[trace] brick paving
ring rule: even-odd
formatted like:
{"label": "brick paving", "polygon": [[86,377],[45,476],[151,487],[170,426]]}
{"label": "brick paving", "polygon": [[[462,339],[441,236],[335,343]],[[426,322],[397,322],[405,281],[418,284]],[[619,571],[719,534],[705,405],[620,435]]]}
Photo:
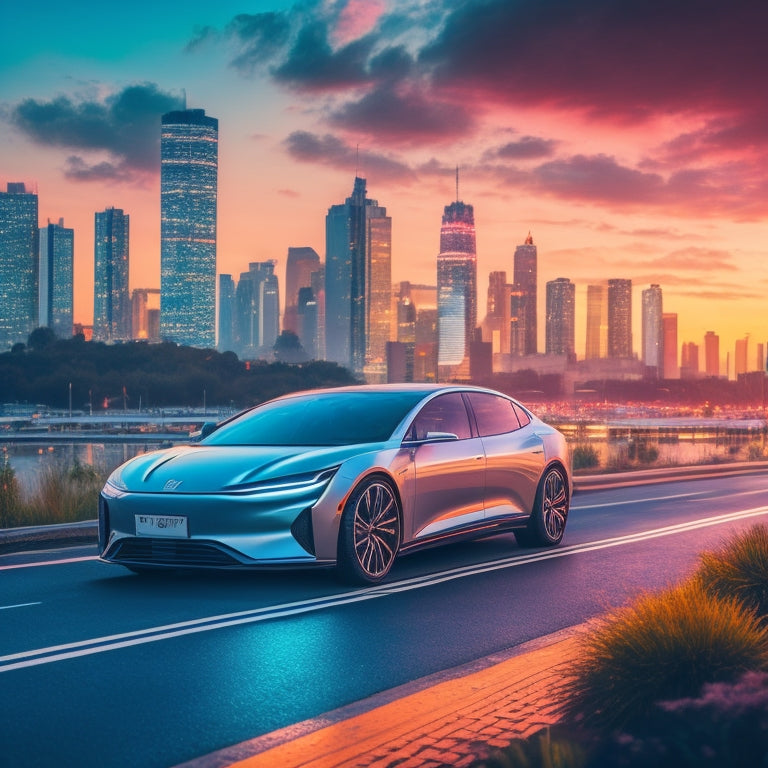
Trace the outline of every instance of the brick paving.
{"label": "brick paving", "polygon": [[187,768],[440,768],[447,766],[462,768],[521,737],[526,737],[557,722],[569,669],[577,653],[582,627],[541,640],[536,648],[487,667],[403,696],[395,700],[329,724],[319,721],[308,733],[294,727],[187,764]]}

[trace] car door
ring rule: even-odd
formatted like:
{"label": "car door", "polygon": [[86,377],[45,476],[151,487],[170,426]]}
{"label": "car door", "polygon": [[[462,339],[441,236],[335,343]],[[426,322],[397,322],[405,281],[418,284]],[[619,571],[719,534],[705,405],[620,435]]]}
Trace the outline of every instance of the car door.
{"label": "car door", "polygon": [[482,522],[484,515],[485,477],[485,459],[482,442],[473,432],[465,402],[458,391],[441,395],[429,401],[415,418],[406,436],[415,467],[415,488],[411,535],[415,540],[448,532],[465,526]]}
{"label": "car door", "polygon": [[490,393],[474,392],[466,394],[471,406],[486,458],[485,499],[484,504],[486,520],[527,518],[532,511],[539,479],[543,471],[545,458],[543,442],[535,430],[527,413],[508,398]]}

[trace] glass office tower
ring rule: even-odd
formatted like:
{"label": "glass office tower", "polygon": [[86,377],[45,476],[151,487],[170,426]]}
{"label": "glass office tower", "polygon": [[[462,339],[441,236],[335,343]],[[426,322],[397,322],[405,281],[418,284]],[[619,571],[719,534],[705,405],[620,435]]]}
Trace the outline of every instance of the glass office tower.
{"label": "glass office tower", "polygon": [[161,297],[160,332],[163,339],[190,346],[211,347],[215,346],[216,300],[217,176],[218,162],[218,120],[206,115],[202,109],[169,112],[162,117],[161,149]]}
{"label": "glass office tower", "polygon": [[38,326],[43,327],[50,327],[59,338],[70,338],[73,333],[73,275],[74,229],[64,227],[64,222],[61,218],[58,223],[49,223],[40,229],[39,290],[39,313]]}
{"label": "glass office tower", "polygon": [[477,282],[476,237],[473,206],[457,201],[444,208],[440,238],[440,250],[437,260],[438,322],[439,341],[438,352],[438,365],[459,366],[469,356],[469,347],[477,322]]}
{"label": "glass office tower", "polygon": [[26,343],[29,335],[38,322],[38,248],[39,238],[38,215],[38,194],[27,191],[24,182],[7,183],[7,192],[0,192],[0,352],[8,349],[18,342]]}

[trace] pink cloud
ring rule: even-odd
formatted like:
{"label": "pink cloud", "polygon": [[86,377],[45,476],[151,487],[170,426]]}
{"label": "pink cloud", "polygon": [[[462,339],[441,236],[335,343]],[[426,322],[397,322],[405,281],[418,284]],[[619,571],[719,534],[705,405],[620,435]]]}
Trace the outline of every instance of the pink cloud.
{"label": "pink cloud", "polygon": [[334,37],[339,44],[345,44],[356,38],[364,36],[372,30],[386,9],[386,3],[382,0],[349,0],[341,12],[334,33]]}

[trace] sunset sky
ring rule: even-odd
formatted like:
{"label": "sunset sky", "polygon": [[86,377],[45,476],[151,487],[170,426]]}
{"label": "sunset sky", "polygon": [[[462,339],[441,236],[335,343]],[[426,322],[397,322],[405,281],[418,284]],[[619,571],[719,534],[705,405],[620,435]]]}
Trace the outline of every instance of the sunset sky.
{"label": "sunset sky", "polygon": [[386,207],[393,220],[393,279],[435,284],[441,210],[455,198],[455,166],[460,166],[460,198],[476,207],[480,317],[485,314],[488,272],[506,269],[511,282],[513,250],[530,231],[538,248],[540,348],[543,352],[544,283],[565,276],[577,284],[577,354],[584,357],[586,284],[615,277],[633,279],[634,347],[640,352],[640,292],[654,282],[663,286],[664,311],[679,315],[679,342],[701,343],[708,329],[720,334],[723,361],[737,339],[750,334],[750,363],[757,343],[768,343],[768,143],[768,4],[762,0],[580,0],[401,0],[308,0],[299,3],[237,0],[111,3],[42,1],[6,7],[0,29],[0,183],[23,181],[38,189],[41,224],[61,218],[75,230],[75,319],[92,322],[94,212],[112,206],[124,209],[131,218],[131,287],[159,287],[159,115],[185,103],[219,119],[218,271],[239,275],[250,262],[276,258],[282,283],[288,246],[310,245],[323,257],[326,209],[349,196],[356,172],[367,179],[368,195]]}

